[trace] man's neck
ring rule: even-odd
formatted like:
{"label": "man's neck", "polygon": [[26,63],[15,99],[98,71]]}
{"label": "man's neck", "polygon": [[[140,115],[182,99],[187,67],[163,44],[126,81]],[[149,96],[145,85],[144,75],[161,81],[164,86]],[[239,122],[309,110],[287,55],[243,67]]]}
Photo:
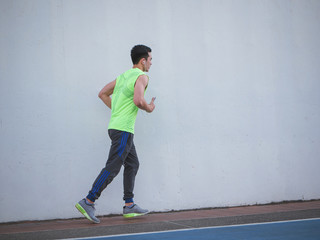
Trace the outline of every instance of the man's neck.
{"label": "man's neck", "polygon": [[143,68],[144,67],[140,64],[136,64],[132,66],[134,67],[132,68],[138,68],[142,71],[144,71]]}

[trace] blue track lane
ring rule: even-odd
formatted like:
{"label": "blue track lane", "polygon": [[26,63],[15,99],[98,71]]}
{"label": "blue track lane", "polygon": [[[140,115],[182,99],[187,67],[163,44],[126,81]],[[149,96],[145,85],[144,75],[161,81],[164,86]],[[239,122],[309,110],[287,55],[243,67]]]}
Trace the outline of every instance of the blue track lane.
{"label": "blue track lane", "polygon": [[254,224],[230,226],[204,228],[162,232],[149,233],[114,236],[110,236],[91,238],[87,238],[85,239],[114,240],[163,240],[271,240],[275,239],[284,240],[320,240],[320,219],[308,219],[310,220],[305,220],[281,222]]}

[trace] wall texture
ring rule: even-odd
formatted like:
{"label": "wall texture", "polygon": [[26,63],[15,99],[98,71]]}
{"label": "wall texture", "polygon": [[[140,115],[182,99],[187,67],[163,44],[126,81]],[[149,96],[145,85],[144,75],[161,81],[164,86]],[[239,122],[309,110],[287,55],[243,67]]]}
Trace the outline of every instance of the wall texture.
{"label": "wall texture", "polygon": [[[31,0],[0,0],[0,7],[0,188],[0,222],[80,217],[73,205],[85,196],[106,161],[110,144],[107,129],[110,112],[97,97],[99,90],[107,83],[132,66],[129,55],[132,46],[139,43],[151,46],[153,50],[153,65],[150,71],[150,82],[146,98],[157,97],[155,113],[149,114],[140,111],[137,120],[135,141],[141,165],[136,182],[136,202],[152,211],[160,211],[267,203],[288,200],[320,199],[320,47],[320,1],[298,1],[164,0],[123,0],[113,1],[57,0],[53,1]],[[120,174],[98,200],[97,214],[122,213],[122,175]]]}

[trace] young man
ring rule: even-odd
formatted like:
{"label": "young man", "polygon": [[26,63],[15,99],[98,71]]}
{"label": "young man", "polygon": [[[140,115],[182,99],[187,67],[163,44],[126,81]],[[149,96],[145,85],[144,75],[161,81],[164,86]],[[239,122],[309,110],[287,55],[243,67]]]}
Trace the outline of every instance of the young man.
{"label": "young man", "polygon": [[95,212],[94,203],[99,197],[101,193],[119,172],[123,164],[124,166],[124,178],[123,180],[125,205],[123,209],[123,217],[133,217],[147,214],[148,210],[143,209],[134,203],[133,199],[134,195],[133,192],[135,179],[139,166],[139,162],[133,141],[134,133],[134,129],[138,108],[150,113],[154,110],[155,106],[153,97],[149,105],[144,98],[144,94],[148,85],[149,78],[144,72],[148,72],[152,64],[151,48],[143,45],[135,45],[131,51],[131,57],[133,64],[133,68],[125,72],[115,80],[109,83],[100,91],[99,96],[104,103],[111,109],[111,117],[108,129],[109,136],[112,142],[106,166],[102,170],[94,182],[90,191],[86,198],[83,199],[76,204],[76,208],[89,220],[95,223],[100,223],[99,219],[95,217]]}

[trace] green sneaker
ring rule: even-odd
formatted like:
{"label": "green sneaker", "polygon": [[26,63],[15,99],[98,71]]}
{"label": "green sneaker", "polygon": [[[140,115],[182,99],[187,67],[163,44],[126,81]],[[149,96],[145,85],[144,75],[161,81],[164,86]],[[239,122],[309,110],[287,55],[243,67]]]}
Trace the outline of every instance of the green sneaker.
{"label": "green sneaker", "polygon": [[94,204],[88,204],[85,199],[80,200],[75,206],[80,212],[81,213],[89,220],[95,223],[100,223],[100,221],[99,219],[95,217],[95,211]]}
{"label": "green sneaker", "polygon": [[149,212],[148,210],[140,208],[138,205],[134,204],[132,206],[128,207],[129,206],[124,206],[123,209],[123,217],[128,218],[142,216],[148,214]]}

